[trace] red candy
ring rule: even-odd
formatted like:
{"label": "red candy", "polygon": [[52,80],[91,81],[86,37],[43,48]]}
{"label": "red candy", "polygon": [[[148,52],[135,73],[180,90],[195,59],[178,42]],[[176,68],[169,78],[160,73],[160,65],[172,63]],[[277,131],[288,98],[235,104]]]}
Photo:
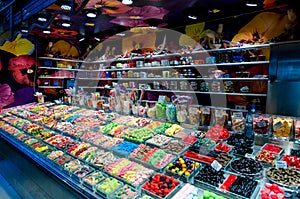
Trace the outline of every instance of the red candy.
{"label": "red candy", "polygon": [[284,155],[282,158],[283,161],[286,161],[288,166],[293,167],[300,168],[300,158],[296,156],[288,155]]}
{"label": "red candy", "polygon": [[227,129],[220,125],[215,125],[215,126],[209,129],[206,133],[206,137],[210,138],[212,140],[217,141],[229,138],[229,131]]}
{"label": "red candy", "polygon": [[264,188],[260,191],[261,199],[282,199],[286,198],[284,196],[284,190],[280,188],[277,184],[266,184]]}
{"label": "red candy", "polygon": [[262,150],[265,150],[270,151],[276,153],[280,153],[282,150],[282,148],[274,144],[266,144],[263,148]]}
{"label": "red candy", "polygon": [[233,148],[229,146],[230,145],[225,144],[222,142],[220,142],[215,148],[215,150],[224,152],[228,152]]}
{"label": "red candy", "polygon": [[156,174],[150,181],[145,183],[142,188],[151,192],[161,197],[166,197],[176,186],[180,184],[181,183],[173,178],[175,177],[170,177],[166,175],[162,174]]}

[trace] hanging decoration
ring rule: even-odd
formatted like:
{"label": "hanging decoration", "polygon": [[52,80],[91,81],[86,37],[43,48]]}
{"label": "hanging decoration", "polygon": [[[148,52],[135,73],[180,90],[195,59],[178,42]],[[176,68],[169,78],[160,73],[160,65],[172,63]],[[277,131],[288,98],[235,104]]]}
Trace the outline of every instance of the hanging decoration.
{"label": "hanging decoration", "polygon": [[119,14],[125,13],[132,9],[132,8],[128,6],[121,3],[120,1],[116,0],[90,0],[86,5],[84,9],[100,9],[102,13],[102,14],[106,14],[110,15]]}
{"label": "hanging decoration", "polygon": [[[163,8],[159,8],[154,6],[146,6],[142,7],[133,7],[132,9],[125,13],[120,15],[117,15],[115,19],[113,19],[109,22],[116,24],[129,27],[145,26],[149,26],[148,25],[145,21],[145,20],[150,19],[158,19],[163,20],[164,17],[169,11]],[[168,24],[163,23],[158,25],[163,26],[164,26]],[[113,16],[115,15],[110,15]]]}
{"label": "hanging decoration", "polygon": [[28,55],[32,54],[32,53],[34,49],[34,44],[32,44],[29,40],[22,38],[22,34],[17,34],[16,38],[15,40],[10,42],[11,41],[6,41],[1,47],[0,45],[0,50],[5,50],[3,51],[9,52],[17,56],[24,55]]}

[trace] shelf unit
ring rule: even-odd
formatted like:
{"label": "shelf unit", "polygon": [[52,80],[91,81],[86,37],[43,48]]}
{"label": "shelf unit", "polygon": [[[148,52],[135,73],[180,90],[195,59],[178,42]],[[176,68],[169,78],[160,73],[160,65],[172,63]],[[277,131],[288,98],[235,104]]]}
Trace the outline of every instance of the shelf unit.
{"label": "shelf unit", "polygon": [[[68,71],[72,73],[74,77],[66,77],[62,74],[56,76],[42,75],[38,78],[43,81],[64,81],[65,78],[72,78],[76,79],[78,89],[85,89],[90,92],[108,90],[115,87],[112,85],[126,83],[126,87],[128,91],[137,90],[141,90],[139,84],[147,84],[152,88],[145,91],[184,94],[194,93],[196,95],[222,95],[227,97],[232,96],[243,96],[251,98],[261,98],[266,101],[267,89],[261,92],[240,92],[240,87],[234,90],[235,92],[223,90],[223,84],[230,81],[236,84],[251,84],[252,81],[260,82],[267,85],[268,78],[262,74],[257,74],[251,77],[230,77],[224,76],[220,78],[212,78],[207,74],[202,75],[201,73],[212,68],[216,69],[231,70],[238,70],[238,68],[250,68],[254,66],[261,66],[266,67],[270,64],[268,60],[257,60],[253,61],[248,59],[240,62],[235,62],[231,58],[231,62],[223,63],[183,64],[176,65],[172,64],[160,65],[156,64],[152,66],[143,66],[129,67],[129,65],[119,65],[116,63],[122,63],[140,61],[144,61],[149,63],[153,60],[160,60],[177,59],[201,55],[212,56],[218,53],[230,53],[255,49],[270,48],[270,44],[263,44],[259,45],[246,45],[238,47],[222,49],[202,50],[186,53],[163,54],[131,57],[128,58],[118,57],[114,59],[90,61],[82,60],[45,57],[39,57],[40,60],[51,61],[53,65],[42,65],[38,69],[52,71]],[[158,89],[150,85],[153,81],[164,82],[168,82],[173,81],[177,82],[179,87],[181,81],[186,81],[189,87],[190,82],[196,82],[198,89],[171,89],[163,87]],[[205,92],[199,89],[201,81],[210,84],[217,81],[221,85],[222,89],[218,92],[213,91]],[[180,75],[174,76],[164,77],[161,71],[176,71],[183,75],[182,70],[191,69],[195,70],[196,75],[182,78]],[[130,71],[137,73],[142,72],[146,73],[146,76],[128,76],[121,77],[115,74]],[[56,62],[72,62],[73,68],[67,68],[55,67]],[[53,88],[62,89],[64,86],[53,86],[49,85],[41,85],[40,88]],[[133,86],[129,85],[132,81],[136,84]],[[113,77],[109,75],[115,73]],[[152,73],[151,77],[147,76]],[[197,75],[198,72],[201,76]]]}

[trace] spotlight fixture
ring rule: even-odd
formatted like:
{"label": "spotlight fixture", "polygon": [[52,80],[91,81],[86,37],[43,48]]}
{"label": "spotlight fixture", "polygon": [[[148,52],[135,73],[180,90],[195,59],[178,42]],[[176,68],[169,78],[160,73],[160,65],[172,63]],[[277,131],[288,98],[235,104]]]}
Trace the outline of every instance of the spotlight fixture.
{"label": "spotlight fixture", "polygon": [[22,30],[21,28],[21,32],[24,33],[28,33],[29,32],[28,29],[23,28]]}
{"label": "spotlight fixture", "polygon": [[95,37],[93,38],[97,41],[99,41],[101,40],[97,37]]}
{"label": "spotlight fixture", "polygon": [[49,30],[43,30],[43,33],[46,34],[50,34],[52,32]]}
{"label": "spotlight fixture", "polygon": [[197,16],[193,15],[188,15],[188,18],[195,20],[197,19]]}
{"label": "spotlight fixture", "polygon": [[258,5],[257,1],[253,0],[249,0],[246,2],[246,6],[253,7],[259,6]]}
{"label": "spotlight fixture", "polygon": [[125,5],[129,5],[133,4],[133,1],[131,0],[122,0],[122,3]]}
{"label": "spotlight fixture", "polygon": [[71,25],[71,23],[69,22],[63,22],[61,25],[64,27],[70,27]]}
{"label": "spotlight fixture", "polygon": [[83,38],[79,39],[79,43],[80,42],[85,40],[84,36]]}
{"label": "spotlight fixture", "polygon": [[38,19],[37,20],[41,22],[46,22],[47,20],[47,18],[43,17],[38,17]]}
{"label": "spotlight fixture", "polygon": [[85,15],[90,18],[95,18],[97,16],[96,13],[92,12],[89,12]]}
{"label": "spotlight fixture", "polygon": [[69,11],[71,10],[71,6],[70,5],[62,4],[61,7],[61,9]]}

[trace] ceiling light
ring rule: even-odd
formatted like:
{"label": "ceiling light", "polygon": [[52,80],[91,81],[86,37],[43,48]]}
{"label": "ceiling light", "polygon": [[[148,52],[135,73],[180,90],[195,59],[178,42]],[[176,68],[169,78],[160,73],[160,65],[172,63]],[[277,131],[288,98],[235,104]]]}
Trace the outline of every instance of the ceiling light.
{"label": "ceiling light", "polygon": [[86,38],[83,38],[79,39],[79,42],[86,40],[84,39]]}
{"label": "ceiling light", "polygon": [[95,40],[100,41],[100,39],[96,37],[94,37]]}
{"label": "ceiling light", "polygon": [[149,26],[150,29],[157,29],[157,27],[155,26]]}
{"label": "ceiling light", "polygon": [[258,6],[257,1],[250,1],[250,0],[246,2],[246,5],[251,7],[255,7]]}
{"label": "ceiling light", "polygon": [[30,32],[26,29],[21,29],[21,32],[23,33],[27,33]]}
{"label": "ceiling light", "polygon": [[50,34],[51,33],[50,30],[43,30],[43,33],[46,34]]}
{"label": "ceiling light", "polygon": [[38,19],[37,20],[41,22],[46,22],[48,20],[44,17],[38,17]]}
{"label": "ceiling light", "polygon": [[69,22],[63,22],[61,25],[64,27],[70,27],[71,25],[71,23]]}
{"label": "ceiling light", "polygon": [[188,18],[195,20],[197,19],[197,16],[193,15],[188,15]]}
{"label": "ceiling light", "polygon": [[67,5],[63,4],[62,6],[61,4],[61,9],[69,11],[71,10],[71,6],[69,5]]}
{"label": "ceiling light", "polygon": [[94,18],[97,16],[95,12],[88,12],[86,15],[87,17]]}
{"label": "ceiling light", "polygon": [[129,5],[133,4],[133,1],[131,0],[122,0],[122,3],[125,5]]}

